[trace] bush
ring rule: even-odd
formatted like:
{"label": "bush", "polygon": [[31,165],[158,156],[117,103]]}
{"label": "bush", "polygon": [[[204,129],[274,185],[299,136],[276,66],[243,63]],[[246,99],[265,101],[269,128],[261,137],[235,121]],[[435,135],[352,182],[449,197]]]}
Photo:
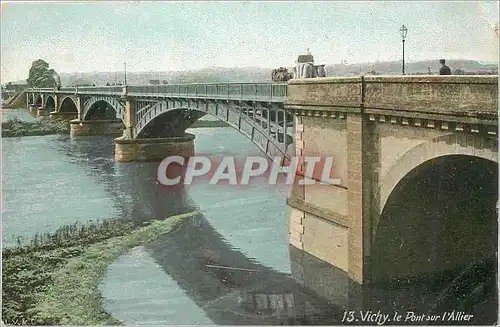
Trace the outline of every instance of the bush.
{"label": "bush", "polygon": [[35,122],[29,122],[20,120],[17,116],[2,123],[2,136],[7,137],[27,136],[55,134],[65,134],[69,133],[70,129],[70,125],[68,121],[46,117],[44,117],[39,120]]}

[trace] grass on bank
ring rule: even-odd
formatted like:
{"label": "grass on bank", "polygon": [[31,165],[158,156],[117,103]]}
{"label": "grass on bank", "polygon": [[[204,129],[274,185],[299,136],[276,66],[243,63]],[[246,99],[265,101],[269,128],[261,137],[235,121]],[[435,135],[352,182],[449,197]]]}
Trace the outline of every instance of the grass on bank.
{"label": "grass on bank", "polygon": [[36,136],[40,135],[59,134],[68,134],[70,131],[70,125],[68,121],[51,117],[42,117],[34,122],[30,122],[22,120],[16,117],[13,117],[2,123],[2,137]]}
{"label": "grass on bank", "polygon": [[[76,234],[63,238],[74,240],[58,247],[47,247],[46,242],[36,245],[22,246],[22,251],[12,251],[3,255],[3,270],[2,274],[3,284],[2,319],[4,324],[23,325],[117,325],[122,323],[105,312],[98,287],[106,272],[109,265],[119,256],[134,247],[155,241],[160,235],[170,232],[182,219],[198,215],[198,210],[159,221],[154,221],[144,226],[133,229],[125,227],[126,233],[116,229],[116,235],[112,235],[113,228],[96,229],[96,238],[82,237],[87,240],[82,244],[82,238]],[[110,236],[103,240],[104,233]]]}

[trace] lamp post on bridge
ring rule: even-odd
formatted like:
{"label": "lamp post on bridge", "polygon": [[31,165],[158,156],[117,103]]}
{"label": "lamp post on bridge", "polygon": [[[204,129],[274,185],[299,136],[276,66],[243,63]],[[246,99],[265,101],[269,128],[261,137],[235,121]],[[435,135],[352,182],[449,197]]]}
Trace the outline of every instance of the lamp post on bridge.
{"label": "lamp post on bridge", "polygon": [[127,81],[126,76],[127,78],[126,71],[126,62],[124,62],[124,85],[127,85]]}
{"label": "lamp post on bridge", "polygon": [[399,29],[402,39],[402,49],[403,53],[402,70],[402,74],[405,75],[405,57],[404,50],[405,40],[407,33],[408,30],[406,26],[405,25],[401,25],[403,26]]}

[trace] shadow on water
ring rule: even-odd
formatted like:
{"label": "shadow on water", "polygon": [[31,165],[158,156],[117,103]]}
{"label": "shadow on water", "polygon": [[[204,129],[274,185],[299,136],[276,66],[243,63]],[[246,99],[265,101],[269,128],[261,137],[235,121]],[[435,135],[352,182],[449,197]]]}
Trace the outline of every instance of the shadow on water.
{"label": "shadow on water", "polygon": [[[393,192],[381,217],[373,247],[372,261],[374,274],[382,278],[371,286],[361,287],[350,281],[345,273],[314,257],[290,247],[292,275],[275,271],[246,256],[227,241],[202,214],[182,222],[178,229],[143,247],[166,275],[170,276],[189,298],[216,324],[340,324],[344,310],[372,310],[393,315],[395,311],[441,315],[445,312],[459,311],[475,315],[471,321],[438,321],[437,324],[490,324],[496,321],[497,313],[496,268],[496,213],[490,211],[497,198],[496,185],[491,186],[491,181],[497,181],[497,171],[479,162],[473,164],[482,171],[469,171],[467,162],[461,159],[448,166],[442,162],[432,163],[429,169],[410,175]],[[60,148],[74,163],[84,166],[87,173],[104,185],[114,198],[122,217],[141,223],[146,220],[159,219],[198,208],[185,190],[164,193],[152,180],[155,163],[115,163],[112,157],[114,143],[111,138],[89,137],[64,143]],[[431,324],[429,321],[404,321],[398,323]],[[449,171],[448,178],[443,178],[442,171]],[[418,271],[417,278],[407,272]],[[118,270],[119,274],[126,274],[127,270]]]}
{"label": "shadow on water", "polygon": [[340,308],[299,284],[288,274],[277,272],[248,258],[225,241],[223,236],[216,231],[203,216],[203,214],[183,222],[176,231],[165,235],[153,244],[146,246],[147,250],[155,260],[176,282],[197,305],[202,308],[215,324],[338,324]]}
{"label": "shadow on water", "polygon": [[74,163],[83,167],[85,172],[94,180],[105,187],[114,200],[115,205],[120,213],[120,218],[131,220],[139,224],[145,221],[163,218],[194,210],[198,207],[182,188],[177,192],[163,192],[153,179],[154,170],[157,164],[153,163],[125,163],[115,162],[113,157],[114,149],[113,137],[95,136],[72,138],[62,144],[58,149]]}
{"label": "shadow on water", "polygon": [[[242,252],[235,248],[201,214],[182,222],[177,230],[161,237],[158,241],[144,247],[150,255],[184,292],[215,324],[338,324],[339,308],[294,280],[290,274],[282,273],[269,268],[246,256]],[[113,197],[122,217],[126,219],[131,219],[139,224],[144,221],[163,218],[198,208],[184,188],[174,192],[163,192],[152,180],[155,163],[116,163],[111,156],[113,149],[112,138],[98,137],[85,137],[77,140],[73,139],[68,142],[63,140],[59,150],[75,164],[84,166],[86,174],[103,185]],[[126,274],[127,270],[121,270],[119,274]],[[134,294],[130,294],[132,303]],[[150,307],[155,305],[151,300]]]}

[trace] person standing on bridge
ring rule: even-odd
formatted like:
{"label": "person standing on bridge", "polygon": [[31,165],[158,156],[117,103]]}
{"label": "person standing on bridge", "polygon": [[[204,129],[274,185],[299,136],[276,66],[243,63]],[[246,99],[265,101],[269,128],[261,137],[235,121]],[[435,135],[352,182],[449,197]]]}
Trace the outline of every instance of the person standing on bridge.
{"label": "person standing on bridge", "polygon": [[441,69],[440,67],[439,74],[442,75],[451,75],[451,70],[445,63],[445,59],[440,59]]}

